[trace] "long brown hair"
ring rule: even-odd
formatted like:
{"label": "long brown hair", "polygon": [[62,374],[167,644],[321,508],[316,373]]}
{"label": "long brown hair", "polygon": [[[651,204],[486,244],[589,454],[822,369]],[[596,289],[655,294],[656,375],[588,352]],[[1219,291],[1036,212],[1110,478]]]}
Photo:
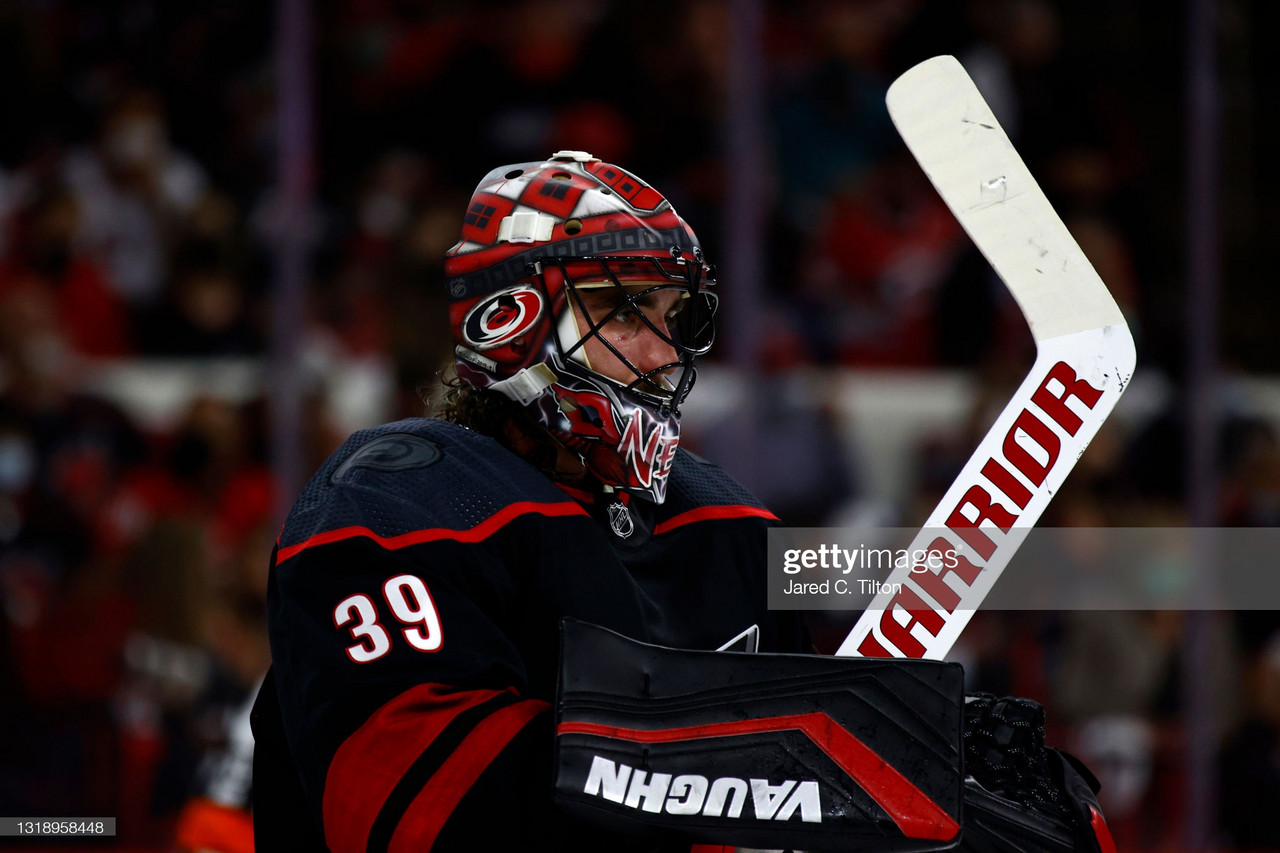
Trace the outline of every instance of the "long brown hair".
{"label": "long brown hair", "polygon": [[459,425],[494,439],[500,444],[553,478],[557,477],[556,464],[559,446],[551,436],[525,413],[522,407],[499,392],[462,383],[450,369],[440,376],[440,388],[433,401],[420,385],[419,390],[428,406],[431,417]]}

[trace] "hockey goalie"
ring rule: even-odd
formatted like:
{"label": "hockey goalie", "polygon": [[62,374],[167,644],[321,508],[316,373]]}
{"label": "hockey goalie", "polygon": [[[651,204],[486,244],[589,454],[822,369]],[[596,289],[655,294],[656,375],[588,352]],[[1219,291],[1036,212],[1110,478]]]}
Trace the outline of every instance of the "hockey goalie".
{"label": "hockey goalie", "polygon": [[497,169],[482,178],[465,212],[459,242],[447,253],[445,282],[457,362],[445,402],[434,418],[404,420],[354,434],[316,473],[292,509],[273,553],[268,595],[272,666],[254,706],[254,825],[259,850],[674,850],[709,849],[1112,851],[1088,770],[1044,744],[1042,710],[1029,701],[964,695],[961,668],[939,660],[814,656],[798,614],[766,609],[764,536],[777,519],[722,470],[679,447],[679,413],[695,380],[695,360],[710,348],[720,287],[694,233],[657,190],[621,168],[575,150]]}

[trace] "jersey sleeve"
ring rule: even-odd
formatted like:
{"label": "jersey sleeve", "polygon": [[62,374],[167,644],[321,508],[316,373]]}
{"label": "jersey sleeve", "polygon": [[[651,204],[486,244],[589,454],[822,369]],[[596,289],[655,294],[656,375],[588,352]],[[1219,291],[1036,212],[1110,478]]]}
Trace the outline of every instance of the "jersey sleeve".
{"label": "jersey sleeve", "polygon": [[438,553],[419,563],[363,539],[319,546],[295,558],[278,576],[283,638],[272,646],[290,750],[298,765],[309,802],[321,804],[325,839],[333,850],[364,850],[380,834],[379,850],[397,830],[422,838],[435,836],[457,801],[521,729],[547,708],[545,700],[527,696],[527,677],[518,652],[487,613],[430,564],[445,562]]}
{"label": "jersey sleeve", "polygon": [[[276,709],[282,746],[295,770],[307,818],[332,851],[456,849],[450,838],[483,825],[496,837],[541,827],[548,837],[565,837],[579,830],[559,819],[550,802],[550,701],[553,697],[556,642],[555,621],[538,612],[561,606],[549,600],[576,524],[591,523],[579,506],[556,492],[529,495],[512,483],[499,497],[473,487],[511,471],[452,471],[450,465],[467,460],[446,445],[438,462],[394,471],[370,467],[382,457],[366,453],[366,467],[340,473],[343,453],[318,474],[319,490],[300,500],[273,557],[268,596]],[[609,600],[608,590],[594,590],[587,609],[638,610],[636,604]],[[430,441],[405,440],[383,453],[428,456]],[[596,556],[584,551],[580,562],[591,563]]]}

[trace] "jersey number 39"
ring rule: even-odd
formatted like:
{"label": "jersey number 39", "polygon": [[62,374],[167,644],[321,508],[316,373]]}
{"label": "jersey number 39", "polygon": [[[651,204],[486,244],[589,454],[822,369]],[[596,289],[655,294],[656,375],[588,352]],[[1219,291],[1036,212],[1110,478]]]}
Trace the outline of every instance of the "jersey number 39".
{"label": "jersey number 39", "polygon": [[[406,626],[401,632],[411,647],[420,652],[435,652],[441,648],[443,637],[438,614],[425,583],[417,575],[403,574],[388,579],[382,586],[383,597],[393,616]],[[378,610],[373,600],[365,594],[354,594],[340,601],[334,611],[335,627],[342,627],[354,622],[349,629],[355,644],[346,648],[347,655],[356,663],[366,663],[379,659],[390,651],[392,643],[388,632],[378,621]]]}

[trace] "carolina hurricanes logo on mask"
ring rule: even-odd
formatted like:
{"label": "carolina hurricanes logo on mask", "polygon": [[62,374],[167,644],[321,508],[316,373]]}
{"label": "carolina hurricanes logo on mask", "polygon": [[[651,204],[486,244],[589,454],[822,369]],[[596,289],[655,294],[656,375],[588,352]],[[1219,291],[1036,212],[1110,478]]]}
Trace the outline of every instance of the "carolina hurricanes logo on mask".
{"label": "carolina hurricanes logo on mask", "polygon": [[632,413],[618,445],[620,454],[631,467],[639,484],[647,489],[656,480],[665,479],[669,474],[676,454],[679,438],[665,430],[661,424],[656,424],[650,429],[644,411],[636,408]]}
{"label": "carolina hurricanes logo on mask", "polygon": [[467,314],[462,325],[464,340],[473,348],[479,350],[491,349],[511,341],[530,331],[536,324],[543,311],[543,298],[536,289],[526,286],[521,287],[496,293],[477,303]]}

